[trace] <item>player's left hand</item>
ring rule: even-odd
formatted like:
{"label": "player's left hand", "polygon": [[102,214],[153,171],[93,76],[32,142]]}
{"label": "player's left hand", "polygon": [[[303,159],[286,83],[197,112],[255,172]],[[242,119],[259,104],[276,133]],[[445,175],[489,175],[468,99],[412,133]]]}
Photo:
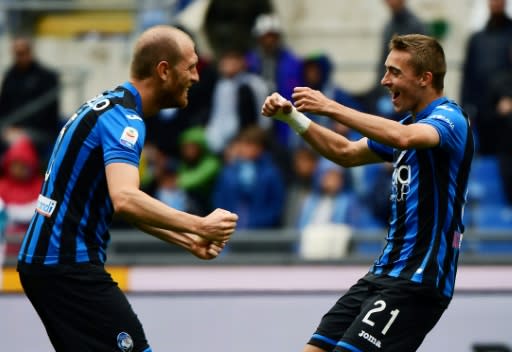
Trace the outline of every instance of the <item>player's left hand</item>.
{"label": "player's left hand", "polygon": [[192,239],[193,239],[193,243],[191,247],[191,253],[197,257],[204,260],[210,260],[216,258],[221,252],[224,248],[227,241],[220,242],[218,241],[211,241],[195,235],[191,235]]}
{"label": "player's left hand", "polygon": [[262,107],[262,111],[261,112],[264,116],[276,118],[284,122],[288,122],[286,120],[286,116],[282,116],[288,114],[292,111],[293,107],[291,102],[282,97],[280,94],[275,92],[271,95],[267,97]]}

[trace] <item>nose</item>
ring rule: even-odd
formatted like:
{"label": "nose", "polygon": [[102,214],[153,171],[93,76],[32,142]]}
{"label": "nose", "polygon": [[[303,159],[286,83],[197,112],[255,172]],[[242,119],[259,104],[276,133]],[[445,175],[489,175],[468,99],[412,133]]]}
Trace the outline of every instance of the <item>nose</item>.
{"label": "nose", "polygon": [[380,83],[381,83],[382,86],[386,86],[390,85],[390,81],[388,71],[386,71],[383,76]]}
{"label": "nose", "polygon": [[198,68],[194,68],[193,72],[192,73],[191,78],[190,78],[193,83],[195,83],[199,82],[200,79],[198,70],[196,69]]}

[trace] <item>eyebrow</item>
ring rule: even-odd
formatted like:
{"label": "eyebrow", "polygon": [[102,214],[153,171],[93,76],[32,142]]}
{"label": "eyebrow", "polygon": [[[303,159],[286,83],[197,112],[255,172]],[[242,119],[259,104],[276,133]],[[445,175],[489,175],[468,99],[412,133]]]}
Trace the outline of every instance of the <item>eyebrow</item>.
{"label": "eyebrow", "polygon": [[403,71],[399,68],[391,65],[387,66],[386,67],[386,68],[388,71],[392,71],[401,72]]}

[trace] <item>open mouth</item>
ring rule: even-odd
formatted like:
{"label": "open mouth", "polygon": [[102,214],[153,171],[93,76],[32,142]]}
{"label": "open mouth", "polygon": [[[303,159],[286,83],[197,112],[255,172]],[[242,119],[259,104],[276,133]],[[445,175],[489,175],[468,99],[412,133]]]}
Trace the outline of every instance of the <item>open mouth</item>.
{"label": "open mouth", "polygon": [[391,92],[391,97],[393,102],[397,100],[396,99],[400,96],[400,92],[396,91],[395,92]]}

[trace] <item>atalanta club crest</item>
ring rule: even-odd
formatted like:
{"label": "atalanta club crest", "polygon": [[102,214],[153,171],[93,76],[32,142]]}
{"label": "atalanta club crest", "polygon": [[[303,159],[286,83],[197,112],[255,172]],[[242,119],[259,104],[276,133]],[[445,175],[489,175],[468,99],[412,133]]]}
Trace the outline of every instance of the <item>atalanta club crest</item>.
{"label": "atalanta club crest", "polygon": [[124,332],[122,332],[118,334],[117,339],[117,344],[120,350],[124,352],[131,352],[133,348],[133,341],[131,337],[128,333]]}

